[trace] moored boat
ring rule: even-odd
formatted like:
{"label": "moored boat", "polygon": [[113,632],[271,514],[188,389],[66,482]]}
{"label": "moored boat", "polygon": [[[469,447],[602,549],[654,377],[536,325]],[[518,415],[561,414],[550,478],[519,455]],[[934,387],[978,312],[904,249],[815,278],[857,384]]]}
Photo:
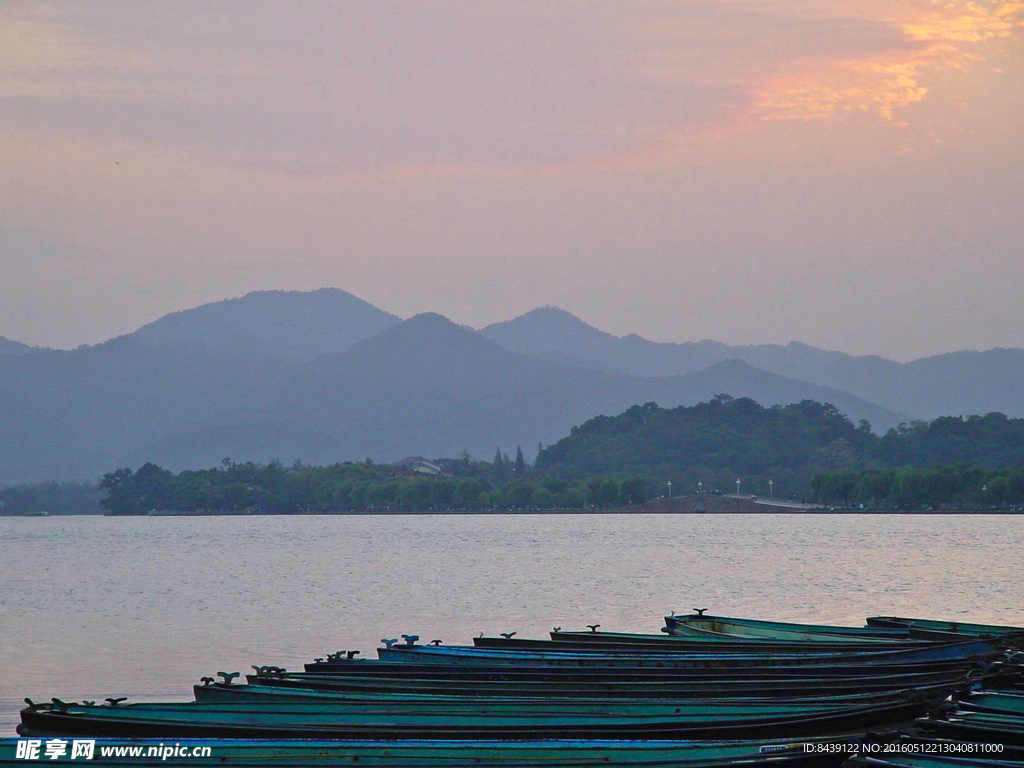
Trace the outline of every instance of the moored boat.
{"label": "moored boat", "polygon": [[439,710],[443,709],[478,708],[494,711],[525,711],[661,714],[676,714],[697,708],[709,711],[722,711],[753,706],[773,707],[781,711],[897,702],[917,698],[934,704],[944,700],[951,690],[947,686],[811,696],[779,697],[764,689],[761,696],[680,697],[676,699],[588,697],[583,696],[563,697],[393,693],[375,691],[357,692],[338,690],[253,684],[244,685],[215,683],[194,686],[195,701],[216,703],[264,701],[285,702],[291,701],[308,702],[322,701],[333,706],[344,704],[368,710],[372,708],[401,707]]}
{"label": "moored boat", "polygon": [[[239,766],[306,765],[434,766],[526,768],[612,765],[669,768],[749,768],[753,766],[839,766],[842,751],[798,753],[784,745],[776,757],[762,750],[780,740],[795,743],[909,726],[918,718],[919,740],[988,738],[1024,754],[1024,692],[977,690],[981,684],[1011,685],[1020,678],[1020,653],[1006,653],[1020,641],[1014,634],[959,633],[946,627],[843,628],[699,616],[679,618],[691,634],[671,636],[603,632],[553,632],[550,639],[481,638],[466,646],[419,645],[417,636],[405,635],[404,645],[386,639],[377,659],[357,659],[355,652],[337,652],[306,665],[304,672],[288,672],[278,667],[257,667],[244,686],[232,681],[239,673],[220,673],[223,683],[205,677],[192,702],[95,705],[54,702],[24,708],[19,732],[32,737],[215,739],[238,746],[209,763]],[[760,744],[758,752],[703,751],[669,754],[644,749],[613,753],[586,750],[609,739],[628,745],[740,739]],[[575,752],[487,753],[488,746],[564,741],[580,746]],[[269,745],[328,743],[339,748],[314,751]],[[343,751],[356,744],[382,744],[381,750]],[[917,765],[904,768],[955,768]]]}
{"label": "moored boat", "polygon": [[1024,639],[1024,627],[975,623],[959,621],[950,621],[890,616],[871,616],[866,619],[868,626],[880,629],[904,629],[908,630],[916,629],[967,635],[994,636],[1020,636]]}
{"label": "moored boat", "polygon": [[[209,756],[190,756],[187,760],[157,759],[150,761],[136,757],[99,757],[119,750],[123,755],[134,749],[165,746],[152,741],[104,738],[97,740],[90,766],[188,766],[226,765],[231,766],[369,766],[373,768],[459,768],[463,766],[515,768],[569,766],[584,768],[600,766],[667,768],[773,768],[836,768],[843,758],[842,752],[830,750],[831,740],[722,741],[598,740],[491,741],[347,740],[301,740],[241,739],[191,740],[188,744],[203,753],[209,747]],[[35,762],[17,758],[17,739],[0,739],[0,768],[13,768]],[[39,763],[51,764],[56,761],[47,758],[40,749]],[[821,748],[807,751],[805,742]]]}
{"label": "moored boat", "polygon": [[88,706],[73,704],[31,705],[21,711],[20,735],[98,736],[179,738],[206,737],[437,739],[648,738],[720,740],[793,737],[800,734],[821,736],[855,732],[873,727],[892,725],[921,714],[924,702],[906,702],[774,714],[752,707],[746,711],[728,713],[700,712],[663,716],[573,715],[519,714],[383,713],[335,712],[328,705],[276,704],[271,707],[199,704],[134,704],[118,706]]}
{"label": "moored boat", "polygon": [[1014,714],[1024,718],[1024,691],[1017,693],[1002,691],[981,690],[968,692],[955,697],[954,702],[957,707],[969,711],[976,711],[1009,714]]}
{"label": "moored boat", "polygon": [[886,651],[844,652],[735,654],[725,653],[641,653],[564,650],[505,650],[472,646],[423,646],[411,644],[377,648],[379,659],[395,662],[468,663],[479,661],[496,664],[593,665],[624,667],[680,667],[767,666],[775,664],[848,666],[862,664],[876,665],[967,660],[993,659],[1003,654],[1005,649],[997,641],[979,638],[961,642],[945,643],[930,643],[921,647]]}
{"label": "moored boat", "polygon": [[948,739],[982,743],[1011,745],[1024,748],[1024,717],[1011,714],[954,709],[943,713],[939,716],[916,721],[922,732]]}
{"label": "moored boat", "polygon": [[[866,638],[820,635],[806,635],[789,638],[720,633],[696,629],[691,633],[638,634],[600,631],[566,631],[559,629],[550,633],[551,640],[570,645],[612,647],[646,647],[700,649],[714,652],[747,649],[754,651],[805,651],[820,652],[824,649],[830,652],[880,650],[920,647],[932,642],[944,640],[948,642],[964,639],[955,635],[917,636],[910,634],[896,638]],[[523,641],[516,638],[479,637],[474,639],[474,645],[501,646]]]}
{"label": "moored boat", "polygon": [[780,640],[802,640],[810,642],[826,642],[841,640],[849,642],[864,641],[879,642],[888,640],[897,641],[907,641],[912,639],[908,626],[874,626],[854,627],[831,625],[805,624],[712,615],[703,612],[683,615],[671,614],[665,617],[664,632],[668,634],[686,634],[697,637],[757,637]]}
{"label": "moored boat", "polygon": [[318,690],[337,690],[364,692],[515,696],[570,697],[590,696],[599,697],[654,698],[721,697],[808,696],[907,689],[936,685],[953,689],[966,683],[966,676],[947,676],[931,673],[899,676],[885,675],[851,678],[798,678],[763,680],[648,680],[644,681],[626,680],[584,681],[551,676],[546,680],[462,680],[446,678],[374,678],[368,679],[328,675],[303,677],[263,678],[248,675],[247,682],[270,686],[297,687]]}
{"label": "moored boat", "polygon": [[[476,657],[436,664],[431,658],[419,663],[410,657],[398,662],[389,660],[337,661],[315,661],[304,665],[305,673],[321,675],[338,675],[368,677],[446,677],[463,679],[480,678],[535,678],[550,679],[556,675],[560,678],[644,680],[656,678],[693,679],[787,679],[795,677],[859,677],[883,674],[965,674],[976,665],[971,658],[934,661],[911,661],[903,663],[850,664],[842,663],[806,665],[790,660],[766,664],[755,663],[746,665],[741,662],[723,665],[669,664],[656,664],[648,666],[605,664],[595,660],[585,664],[566,664],[532,663],[522,660],[518,663],[489,663],[486,657]],[[996,663],[985,668],[996,670]]]}

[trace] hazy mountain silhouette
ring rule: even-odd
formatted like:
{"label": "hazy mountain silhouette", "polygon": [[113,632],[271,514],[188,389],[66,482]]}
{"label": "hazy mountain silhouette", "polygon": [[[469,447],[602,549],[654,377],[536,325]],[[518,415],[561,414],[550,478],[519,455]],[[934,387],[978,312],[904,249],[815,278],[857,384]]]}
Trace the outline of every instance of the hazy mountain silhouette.
{"label": "hazy mountain silhouette", "polygon": [[145,345],[120,338],[105,344],[68,351],[49,350],[0,358],[0,472],[0,484],[46,479],[93,479],[134,457],[138,447],[229,409],[241,408],[276,385],[280,372],[261,361],[231,355],[199,345],[185,344]]}
{"label": "hazy mountain silhouette", "polygon": [[884,383],[867,379],[855,382],[858,389],[864,393],[876,392],[888,402],[902,404],[908,409],[911,404],[920,403],[916,410],[929,418],[944,415],[982,414],[997,411],[1013,417],[1024,417],[1024,350],[1013,348],[996,348],[985,351],[961,351],[926,357],[904,364],[891,389]]}
{"label": "hazy mountain silhouette", "polygon": [[222,349],[238,355],[278,357],[289,360],[310,360],[321,355],[338,352],[400,321],[397,317],[339,289],[326,288],[308,292],[292,291],[256,291],[239,298],[229,299],[166,315],[130,334],[128,338],[147,344],[183,342]]}
{"label": "hazy mountain silhouette", "polygon": [[392,461],[404,455],[455,456],[464,448],[478,456],[490,455],[495,444],[532,446],[564,437],[573,426],[597,414],[617,414],[635,403],[654,401],[666,405],[692,404],[724,392],[772,404],[814,399],[830,402],[856,419],[865,418],[885,426],[897,423],[900,417],[850,395],[761,371],[739,361],[730,361],[681,377],[645,378],[586,369],[516,353],[435,313],[419,315],[353,346],[348,352],[316,360],[249,412],[225,417],[218,427],[203,426],[151,447],[151,452],[173,467],[195,465],[216,456],[231,455],[235,460],[300,459],[316,463],[370,458]]}
{"label": "hazy mountain silhouette", "polygon": [[677,375],[699,370],[724,359],[738,359],[764,370],[848,392],[894,411],[925,418],[949,414],[985,413],[996,410],[1015,416],[1024,416],[1024,349],[995,349],[983,352],[957,352],[920,359],[906,364],[876,356],[854,356],[839,352],[823,350],[801,343],[732,346],[713,341],[676,343],[652,342],[634,334],[620,337],[598,330],[566,311],[547,306],[480,330],[482,334],[515,351],[548,358],[575,359],[578,363],[643,376]]}
{"label": "hazy mountain silhouette", "polygon": [[9,355],[22,354],[39,349],[1,336],[0,337],[0,356],[5,355]]}
{"label": "hazy mountain silhouette", "polygon": [[717,341],[705,341],[676,343],[650,341],[636,334],[617,336],[600,330],[568,312],[556,307],[542,307],[510,320],[489,325],[479,332],[515,351],[537,355],[556,353],[572,356],[585,363],[594,363],[642,376],[677,375],[701,369],[725,359],[741,359],[759,367],[782,366],[789,370],[777,372],[795,376],[798,370],[808,377],[818,375],[820,366],[835,369],[845,364],[858,371],[868,368],[883,375],[901,364],[876,356],[856,357],[839,352],[824,351],[804,344],[731,346]]}
{"label": "hazy mountain silhouette", "polygon": [[800,380],[763,370],[737,359],[727,359],[700,370],[670,379],[682,382],[691,399],[681,404],[689,405],[709,399],[722,392],[738,397],[749,397],[764,405],[796,403],[806,399],[831,404],[856,423],[863,419],[871,423],[874,430],[884,431],[907,419],[906,414],[897,413],[845,391]]}
{"label": "hazy mountain silhouette", "polygon": [[855,421],[865,418],[879,431],[916,415],[1004,412],[1024,416],[1024,350],[952,353],[903,364],[877,357],[855,357],[798,344],[733,347],[715,342],[668,344],[607,334],[560,310],[547,308],[477,332],[430,313],[404,321],[342,291],[327,289],[310,292],[259,292],[167,316],[123,338],[70,351],[42,350],[8,341],[0,349],[32,354],[0,354],[0,485],[42,479],[92,479],[114,468],[152,460],[177,469],[215,464],[227,455],[237,461],[299,458],[315,463],[366,458],[389,461],[408,455],[455,455],[465,447],[478,456],[491,456],[495,445],[532,447],[564,437],[573,426],[599,414],[618,414],[633,405],[653,401],[667,407],[692,404],[724,393],[770,405],[810,399],[831,403]]}

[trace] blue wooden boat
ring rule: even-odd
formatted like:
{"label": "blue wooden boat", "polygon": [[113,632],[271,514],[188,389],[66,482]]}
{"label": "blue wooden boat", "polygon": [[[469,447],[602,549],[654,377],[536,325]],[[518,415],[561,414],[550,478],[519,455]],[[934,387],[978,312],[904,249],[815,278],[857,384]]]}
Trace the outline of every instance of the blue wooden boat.
{"label": "blue wooden boat", "polygon": [[892,664],[816,664],[810,674],[804,672],[809,666],[788,661],[771,664],[692,664],[692,654],[672,655],[670,662],[681,659],[687,664],[658,663],[638,666],[632,663],[634,658],[661,660],[665,654],[617,654],[589,660],[586,664],[574,663],[582,654],[560,654],[555,659],[572,664],[552,664],[545,658],[536,663],[513,654],[514,664],[510,664],[508,655],[473,655],[442,658],[440,663],[429,657],[423,663],[407,653],[396,662],[391,659],[365,659],[358,662],[343,660],[317,660],[304,666],[306,673],[321,675],[341,675],[365,677],[405,677],[477,679],[551,679],[555,675],[562,679],[599,680],[641,680],[671,678],[678,680],[755,679],[759,678],[781,680],[794,677],[861,677],[871,675],[927,672],[964,673],[974,666],[975,658],[956,658]]}
{"label": "blue wooden boat", "polygon": [[[369,677],[415,677],[471,679],[550,679],[556,674],[560,679],[599,680],[643,680],[669,678],[680,680],[749,679],[787,679],[795,676],[840,677],[870,676],[884,673],[901,674],[927,672],[955,674],[964,673],[973,666],[973,658],[887,664],[816,664],[810,674],[805,672],[806,666],[792,661],[746,665],[739,663],[723,665],[665,664],[642,666],[590,662],[586,664],[554,665],[546,662],[532,663],[522,660],[512,665],[502,658],[499,663],[489,663],[486,657],[465,658],[455,664],[450,658],[435,664],[433,659],[418,663],[409,655],[398,661],[369,659],[360,661],[319,660],[303,665],[309,674]],[[615,656],[612,661],[630,660],[637,655]],[[662,657],[645,654],[648,659]],[[562,655],[559,659],[574,658]]]}
{"label": "blue wooden boat", "polygon": [[468,680],[411,676],[407,678],[364,678],[341,675],[310,675],[298,673],[277,678],[251,675],[246,678],[250,684],[342,691],[505,696],[667,698],[762,697],[768,694],[778,697],[838,694],[942,686],[954,689],[968,682],[967,673],[924,672],[904,675],[886,674],[854,677],[791,677],[784,679],[754,679],[676,680],[670,679],[581,681],[577,679],[563,679],[561,675],[549,675],[547,680],[494,679],[490,680]]}
{"label": "blue wooden boat", "polygon": [[698,668],[705,667],[795,665],[811,667],[817,665],[825,666],[876,665],[989,659],[1003,655],[1004,647],[992,639],[974,639],[956,643],[932,643],[919,648],[855,653],[746,654],[718,653],[714,654],[585,652],[573,650],[556,651],[505,650],[470,646],[443,646],[395,645],[378,649],[379,659],[395,662],[440,663],[464,664],[482,661],[492,664],[595,665],[614,667],[661,667]]}
{"label": "blue wooden boat", "polygon": [[[674,701],[626,700],[611,701],[579,699],[561,700],[460,697],[414,701],[391,698],[365,698],[353,701],[342,698],[324,698],[289,701],[270,696],[257,699],[124,703],[114,706],[102,706],[55,703],[30,705],[27,710],[76,715],[82,718],[149,720],[168,718],[204,721],[222,718],[250,721],[328,723],[366,716],[418,722],[417,718],[443,723],[458,718],[493,720],[499,724],[544,721],[571,717],[582,723],[602,723],[627,719],[641,723],[664,720],[676,723],[763,720],[814,716],[834,712],[857,712],[868,708],[907,704],[907,697],[896,694],[850,699],[824,697],[791,700],[751,699],[695,699]],[[922,698],[913,702],[920,708],[927,704]],[[241,690],[248,686],[232,686]]]}
{"label": "blue wooden boat", "polygon": [[[571,645],[634,648],[654,647],[659,648],[681,648],[714,652],[744,650],[763,652],[809,651],[820,652],[824,646],[831,652],[842,651],[891,650],[924,646],[930,642],[963,640],[959,636],[947,634],[922,636],[911,635],[889,638],[866,638],[808,634],[788,638],[722,633],[689,627],[690,633],[639,634],[601,631],[565,631],[560,629],[550,632],[550,640]],[[537,641],[500,637],[482,637],[474,639],[474,644],[480,646],[502,647],[524,642],[533,643]]]}
{"label": "blue wooden boat", "polygon": [[440,739],[643,738],[720,740],[785,738],[801,735],[826,736],[894,725],[921,714],[923,702],[901,702],[779,714],[762,711],[753,705],[747,711],[725,714],[697,712],[667,716],[569,715],[524,714],[368,713],[333,711],[329,705],[277,704],[266,708],[251,705],[167,704],[140,704],[117,706],[88,706],[55,702],[51,705],[37,704],[22,709],[19,734],[45,736],[196,738],[309,738]]}
{"label": "blue wooden boat", "polygon": [[561,697],[397,693],[374,691],[353,691],[310,688],[283,685],[239,684],[214,683],[194,686],[195,701],[212,703],[266,701],[327,702],[333,705],[344,703],[360,708],[401,707],[423,709],[433,709],[477,707],[497,711],[523,710],[553,712],[609,712],[655,714],[675,714],[694,707],[710,710],[766,704],[785,709],[827,706],[851,706],[901,701],[915,696],[934,704],[941,702],[951,693],[951,686],[943,685],[912,689],[897,689],[860,693],[836,693],[814,696],[778,696],[768,689],[761,691],[761,696],[680,697],[675,699],[577,696]]}

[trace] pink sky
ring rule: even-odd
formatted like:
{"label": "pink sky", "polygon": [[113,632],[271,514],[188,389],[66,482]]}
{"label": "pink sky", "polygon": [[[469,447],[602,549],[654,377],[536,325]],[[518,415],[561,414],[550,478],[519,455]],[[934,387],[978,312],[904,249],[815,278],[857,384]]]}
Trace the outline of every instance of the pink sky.
{"label": "pink sky", "polygon": [[388,2],[22,2],[0,5],[0,336],[63,347],[100,341],[178,309],[263,288],[341,287],[401,316],[431,309],[476,326],[555,303],[607,330],[675,341],[713,338],[733,343],[802,341],[820,346],[905,359],[954,349],[1024,346],[1024,174],[1024,3],[1017,0],[650,0],[646,2]]}

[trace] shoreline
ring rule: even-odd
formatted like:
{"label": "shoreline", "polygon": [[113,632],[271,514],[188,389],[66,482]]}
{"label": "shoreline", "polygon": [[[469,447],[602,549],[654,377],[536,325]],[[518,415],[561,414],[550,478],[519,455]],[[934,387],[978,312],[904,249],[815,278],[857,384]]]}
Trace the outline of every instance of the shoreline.
{"label": "shoreline", "polygon": [[[196,512],[142,515],[113,515],[102,513],[75,513],[48,515],[46,519],[68,517],[166,518],[223,517],[359,517],[368,516],[391,517],[420,516],[528,516],[599,515],[679,515],[706,516],[729,515],[791,515],[840,516],[863,515],[924,516],[1009,516],[1024,515],[1024,510],[992,509],[910,510],[876,509],[800,509],[766,505],[763,509],[678,510],[633,508],[530,510],[357,510],[332,511],[244,513],[230,512]],[[39,515],[0,515],[1,518],[45,519]]]}

